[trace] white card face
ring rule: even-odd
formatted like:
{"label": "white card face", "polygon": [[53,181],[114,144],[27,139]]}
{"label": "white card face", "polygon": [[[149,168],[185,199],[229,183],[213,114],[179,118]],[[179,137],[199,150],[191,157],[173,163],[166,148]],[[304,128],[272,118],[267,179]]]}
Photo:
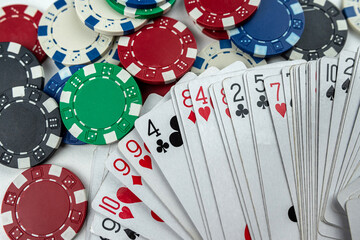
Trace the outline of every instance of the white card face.
{"label": "white card face", "polygon": [[229,78],[223,81],[223,85],[228,104],[230,114],[235,134],[237,144],[240,151],[241,158],[243,167],[244,167],[246,177],[250,190],[251,198],[253,202],[254,209],[256,216],[259,230],[262,238],[265,239],[269,239],[270,237],[268,230],[268,226],[265,212],[265,208],[263,200],[261,180],[258,170],[257,163],[255,160],[255,148],[252,140],[252,134],[249,116],[249,110],[244,89],[244,86],[241,75],[235,77]]}
{"label": "white card face", "polygon": [[[132,192],[148,207],[153,211],[170,227],[183,239],[191,239],[192,237],[185,230],[177,219],[173,216],[169,210],[151,189],[146,182],[142,177],[135,169],[130,166],[129,161],[119,152],[115,152],[110,155],[106,161],[106,167],[109,171],[114,176],[119,180]],[[198,235],[198,239],[200,238]]]}
{"label": "white card face", "polygon": [[[173,108],[172,100],[170,100],[160,105],[159,105],[147,114],[141,117],[135,122],[135,126],[139,134],[149,149],[158,165],[185,209],[202,236],[205,236],[205,232],[204,223],[202,219],[199,205],[186,157],[183,145],[182,137],[180,131],[178,121]],[[182,182],[178,180],[182,178]]]}
{"label": "white card face", "polygon": [[147,238],[154,239],[182,239],[165,223],[134,194],[114,177],[110,174],[108,174],[98,192],[92,204],[92,208],[98,213],[110,218],[121,225],[131,229],[136,229],[137,233]]}
{"label": "white card face", "polygon": [[163,98],[162,96],[153,93],[148,96],[142,107],[140,112],[140,116],[141,116],[148,112],[156,106]]}
{"label": "white card face", "polygon": [[131,230],[132,229],[125,228],[118,223],[109,218],[102,216],[103,215],[96,214],[92,222],[91,227],[91,231],[92,233],[102,237],[103,238],[111,239],[126,240],[145,240],[145,238],[144,238],[137,233]]}
{"label": "white card face", "polygon": [[[208,89],[211,84],[222,79],[236,75],[236,72],[232,72],[214,77],[205,78],[201,81],[193,81],[189,83],[189,90],[196,118],[196,124],[199,130],[199,133],[207,164],[214,191],[215,197],[226,239],[238,239],[244,236],[246,229],[246,224],[239,197],[232,174],[223,174],[231,172],[229,164],[222,141],[214,111],[211,101]],[[233,70],[238,71],[245,68],[242,68],[237,67]],[[229,205],[229,200],[230,198],[233,204]],[[236,228],[232,223],[237,222]]]}
{"label": "white card face", "polygon": [[255,145],[257,152],[257,159],[264,189],[264,198],[268,215],[271,238],[276,239],[300,239],[299,229],[296,221],[295,210],[292,203],[289,190],[286,179],[285,173],[283,169],[281,156],[277,145],[276,138],[269,109],[269,104],[265,95],[264,80],[267,76],[280,73],[281,69],[269,69],[265,70],[248,71],[244,79],[245,89],[249,103],[250,120],[253,125]]}
{"label": "white card face", "polygon": [[266,92],[267,99],[269,103],[269,107],[275,131],[276,137],[281,155],[283,166],[286,174],[288,186],[290,191],[293,204],[296,210],[298,205],[297,200],[295,178],[295,173],[294,169],[290,142],[290,138],[288,128],[288,123],[287,119],[288,113],[291,106],[286,104],[284,90],[282,75],[275,75],[265,79],[264,84]]}
{"label": "white card face", "polygon": [[343,189],[341,190],[337,196],[337,200],[340,205],[344,211],[346,210],[345,207],[347,201],[350,200],[351,196],[360,191],[360,178],[359,178],[352,182]]}
{"label": "white card face", "polygon": [[[335,196],[336,183],[339,178],[345,156],[351,135],[357,115],[358,111],[358,105],[360,101],[360,95],[356,93],[360,92],[360,80],[359,82],[360,74],[358,70],[351,80],[348,98],[343,115],[343,118],[341,122],[341,126],[339,130],[337,145],[334,155],[333,162],[332,170],[330,173],[329,184],[330,182],[329,188],[325,195],[324,202],[326,204],[323,208],[328,208],[328,205],[331,206]],[[341,220],[340,222],[336,222],[336,225],[340,226],[345,222]],[[324,215],[326,221],[330,221],[326,217],[328,215]],[[356,65],[360,64],[360,61],[357,61]]]}
{"label": "white card face", "polygon": [[215,197],[206,163],[205,156],[203,151],[199,134],[196,124],[196,118],[191,99],[190,93],[188,88],[188,84],[179,84],[174,87],[174,91],[175,99],[173,99],[177,104],[179,117],[183,130],[183,136],[185,148],[192,163],[198,186],[204,209],[206,209],[205,216],[206,224],[208,225],[209,233],[213,239],[224,239],[224,237],[219,214],[217,209]]}
{"label": "white card face", "polygon": [[193,237],[196,239],[198,235],[197,231],[190,218],[183,207],[180,203],[177,197],[167,181],[153,157],[150,153],[143,141],[139,135],[136,129],[134,129],[128,134],[119,142],[118,147],[119,150],[125,157],[129,161],[129,165],[131,165],[147,183],[152,190],[174,215],[188,232],[192,233]]}
{"label": "white card face", "polygon": [[232,174],[236,180],[238,191],[241,192],[242,198],[240,199],[243,207],[243,211],[247,213],[247,219],[245,215],[245,217],[251,226],[250,231],[254,239],[261,239],[260,231],[258,227],[256,216],[250,192],[240,154],[239,149],[236,143],[236,138],[227,101],[224,90],[222,82],[215,82],[211,87],[210,94],[214,105],[214,109],[216,113],[216,117],[218,121],[219,129],[222,134],[223,142],[230,162],[229,162],[232,169]]}
{"label": "white card face", "polygon": [[359,213],[360,209],[360,199],[359,198],[350,200],[346,203],[346,207],[348,218],[349,224],[350,226],[351,238],[355,240],[356,239],[360,239],[360,227],[359,229],[360,221],[360,217]]}
{"label": "white card face", "polygon": [[322,188],[322,184],[324,173],[325,164],[329,162],[326,161],[326,154],[328,147],[328,142],[330,130],[331,117],[332,109],[335,95],[335,87],[337,76],[338,58],[331,58],[325,57],[320,60],[319,67],[319,98],[318,111],[319,119],[318,130],[318,170],[319,168],[318,177],[319,181],[318,188],[319,190],[318,195],[321,196],[320,188]]}

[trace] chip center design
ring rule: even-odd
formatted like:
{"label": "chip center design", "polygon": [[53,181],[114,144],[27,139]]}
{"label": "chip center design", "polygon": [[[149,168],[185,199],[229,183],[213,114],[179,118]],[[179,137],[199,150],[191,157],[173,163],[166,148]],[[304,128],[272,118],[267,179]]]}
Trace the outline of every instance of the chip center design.
{"label": "chip center design", "polygon": [[66,190],[57,183],[48,180],[44,180],[39,182],[35,182],[31,184],[21,193],[17,211],[18,213],[18,223],[29,233],[42,236],[56,232],[64,224],[68,217],[69,212],[63,209],[70,209],[70,200]]}
{"label": "chip center design", "polygon": [[[74,104],[74,109],[76,109],[78,119],[90,128],[103,129],[113,125],[113,124],[117,122],[122,115],[125,107],[126,101],[122,88],[113,81],[114,80],[103,78],[98,79],[86,82],[77,92],[76,96],[76,100]],[[100,92],[102,93],[100,98],[98,97]]]}
{"label": "chip center design", "polygon": [[[34,29],[34,22],[27,18],[23,18],[21,25],[18,24],[19,20],[19,16],[13,16],[15,17],[8,18],[0,24],[0,33],[2,33],[1,40],[3,42],[18,42],[18,39],[26,39],[26,44],[22,43],[21,42],[22,45],[30,50],[32,50],[32,49],[36,43],[37,37],[37,32],[35,27]],[[11,28],[8,27],[11,26]]]}
{"label": "chip center design", "polygon": [[[82,49],[86,46],[90,46],[95,42],[99,35],[99,34],[84,26],[82,22],[78,18],[75,12],[74,8],[69,6],[69,9],[61,13],[53,24],[53,29],[56,29],[58,31],[53,31],[53,36],[59,46],[68,50],[72,51]],[[65,31],[59,31],[59,29],[63,29],[63,26],[72,26],[65,29]],[[71,41],[68,40],[71,39]]]}
{"label": "chip center design", "polygon": [[[0,141],[3,142],[5,148],[14,151],[15,153],[26,152],[30,151],[40,144],[42,140],[46,130],[46,120],[44,116],[38,107],[34,105],[27,102],[19,102],[17,103],[12,103],[9,107],[2,110],[0,117],[0,125],[9,126],[5,129],[4,127],[0,133]],[[1,140],[6,138],[6,141]],[[11,121],[7,120],[11,119]]]}
{"label": "chip center design", "polygon": [[[134,54],[144,65],[152,67],[163,67],[171,65],[180,57],[182,46],[178,36],[168,29],[156,27],[154,28],[149,28],[143,31],[139,35],[134,38],[134,44],[133,48],[134,50]],[[150,47],[145,43],[151,43]],[[160,37],[153,37],[155,36],[162,36]],[[156,61],[153,60],[156,59]]]}
{"label": "chip center design", "polygon": [[4,83],[3,81],[9,82],[14,86],[21,86],[26,85],[28,77],[26,73],[26,69],[22,66],[18,60],[13,58],[7,57],[2,57],[4,58],[0,58],[0,64],[2,68],[2,71],[0,71],[0,93],[4,92],[8,88],[8,84]]}
{"label": "chip center design", "polygon": [[[305,50],[309,50],[320,49],[324,46],[328,45],[330,41],[331,37],[334,33],[334,31],[331,27],[332,23],[330,18],[322,11],[311,8],[307,9],[304,9],[305,21],[306,22],[304,31],[302,36],[296,46]],[[308,41],[308,39],[314,39],[314,41]]]}
{"label": "chip center design", "polygon": [[[252,20],[247,22],[244,26],[244,30],[252,37],[257,40],[271,41],[277,39],[281,37],[287,32],[290,27],[291,20],[288,11],[291,11],[287,7],[278,1],[276,1],[276,5],[271,1],[262,1],[260,7],[256,12]],[[287,22],[289,23],[289,25],[283,24]],[[269,11],[270,8],[273,11]],[[256,17],[260,15],[262,17]],[[265,18],[268,21],[264,21]],[[271,29],[271,31],[268,30]]]}

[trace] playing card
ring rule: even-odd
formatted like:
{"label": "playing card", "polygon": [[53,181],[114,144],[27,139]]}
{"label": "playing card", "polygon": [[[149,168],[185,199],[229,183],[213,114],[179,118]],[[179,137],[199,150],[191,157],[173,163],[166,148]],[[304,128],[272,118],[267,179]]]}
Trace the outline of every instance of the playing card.
{"label": "playing card", "polygon": [[[249,114],[254,134],[253,138],[257,153],[258,169],[261,175],[264,194],[264,199],[266,207],[271,238],[276,239],[300,239],[300,235],[294,209],[285,175],[279,150],[277,146],[275,134],[269,109],[269,104],[265,94],[264,79],[268,76],[280,73],[281,69],[269,69],[248,71],[244,77],[245,91],[247,92],[247,96],[249,107]],[[281,198],[276,197],[281,195]]]}
{"label": "playing card", "polygon": [[241,193],[241,203],[243,207],[243,210],[246,214],[245,219],[250,223],[253,236],[254,239],[259,239],[261,237],[254,210],[255,206],[253,204],[251,197],[250,190],[248,186],[246,178],[239,151],[239,149],[236,143],[236,138],[234,130],[232,123],[230,114],[222,82],[217,82],[212,84],[209,90],[214,107],[215,113],[218,123],[219,129],[221,133],[224,146],[227,153],[228,158],[232,173],[236,181],[235,182],[239,192]]}
{"label": "playing card", "polygon": [[359,178],[352,182],[343,189],[341,190],[337,196],[337,201],[344,211],[346,210],[346,202],[351,199],[355,194],[356,198],[360,195],[360,178]]}
{"label": "playing card", "polygon": [[197,232],[191,220],[182,206],[179,201],[156,162],[141,138],[135,128],[130,133],[121,140],[118,145],[119,150],[125,157],[129,163],[138,173],[142,177],[152,190],[159,198],[164,204],[174,215],[184,227],[188,232]]}
{"label": "playing card", "polygon": [[166,222],[168,226],[172,228],[181,238],[186,239],[200,239],[201,237],[197,235],[197,232],[190,233],[194,236],[192,238],[185,230],[180,223],[172,214],[169,210],[151,189],[146,182],[142,177],[135,169],[130,166],[129,161],[119,152],[114,152],[107,158],[106,163],[106,168],[132,192],[148,207],[157,214],[160,218]]}
{"label": "playing card", "polygon": [[110,218],[124,227],[132,229],[136,229],[136,232],[149,239],[181,239],[169,226],[150,209],[133,193],[115,178],[112,174],[108,174],[105,178],[95,198],[92,203],[92,207],[96,212],[109,218]]}
{"label": "playing card", "polygon": [[[202,149],[201,141],[199,135],[199,131],[196,125],[196,118],[187,83],[175,85],[173,92],[173,101],[176,102],[176,108],[180,129],[183,134],[184,150],[192,165],[201,198],[202,204],[205,210],[205,224],[207,224],[209,230],[209,234],[212,239],[224,239],[224,234],[221,225],[221,223],[211,182],[207,167],[204,153]],[[205,75],[199,75],[199,80],[207,76]]]}
{"label": "playing card", "polygon": [[127,228],[125,228],[118,223],[109,218],[102,216],[103,215],[96,214],[93,219],[90,230],[94,234],[101,236],[101,239],[107,238],[105,239],[127,240],[145,240],[145,238],[144,238],[137,233]]}
{"label": "playing card", "polygon": [[[201,81],[193,81],[189,83],[189,90],[195,115],[197,120],[196,124],[198,128],[203,150],[205,154],[206,161],[214,191],[216,201],[225,236],[228,239],[238,239],[243,236],[247,230],[247,228],[238,193],[235,184],[233,176],[230,174],[223,174],[231,171],[219,130],[213,107],[212,108],[210,96],[208,89],[211,84],[217,81],[221,81],[227,77],[235,76],[240,71],[245,69],[245,65],[237,63],[228,67],[228,68],[233,67],[233,73],[218,74],[213,77],[209,77],[205,78]],[[237,227],[234,228],[233,222],[237,222]],[[229,205],[229,199],[231,199],[231,205]]]}
{"label": "playing card", "polygon": [[[202,236],[205,236],[205,232],[204,223],[201,217],[200,209],[193,184],[193,180],[190,173],[188,163],[187,163],[181,135],[177,118],[174,111],[172,100],[168,100],[168,101],[156,107],[150,112],[141,117],[135,122],[135,126],[139,134],[147,146],[178,198]],[[178,180],[182,178],[182,182]]]}
{"label": "playing card", "polygon": [[351,238],[354,240],[360,239],[360,227],[359,229],[360,219],[359,214],[358,214],[360,210],[360,198],[355,198],[357,199],[352,199],[346,202],[346,210],[348,218],[348,221],[350,226]]}

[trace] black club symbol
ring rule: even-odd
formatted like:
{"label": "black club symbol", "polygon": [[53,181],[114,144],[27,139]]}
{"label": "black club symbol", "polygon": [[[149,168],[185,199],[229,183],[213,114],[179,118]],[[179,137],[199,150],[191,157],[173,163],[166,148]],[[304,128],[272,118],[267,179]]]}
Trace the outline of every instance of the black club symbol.
{"label": "black club symbol", "polygon": [[247,110],[243,105],[244,104],[238,104],[237,108],[239,109],[236,111],[236,115],[240,117],[241,116],[242,118],[246,118],[244,117],[249,114],[248,108]]}
{"label": "black club symbol", "polygon": [[169,138],[170,143],[175,147],[179,147],[183,145],[183,142],[177,118],[175,115],[170,121],[170,125],[173,130],[175,130],[176,131],[172,133]]}
{"label": "black club symbol", "polygon": [[259,101],[257,102],[257,106],[260,108],[264,109],[269,106],[269,102],[267,101],[265,96],[263,95],[262,94],[259,98]]}
{"label": "black club symbol", "polygon": [[166,153],[167,151],[165,150],[169,148],[169,144],[166,142],[162,142],[164,141],[160,139],[158,140],[157,141],[157,146],[158,144],[157,151],[157,152],[161,153],[162,152]]}

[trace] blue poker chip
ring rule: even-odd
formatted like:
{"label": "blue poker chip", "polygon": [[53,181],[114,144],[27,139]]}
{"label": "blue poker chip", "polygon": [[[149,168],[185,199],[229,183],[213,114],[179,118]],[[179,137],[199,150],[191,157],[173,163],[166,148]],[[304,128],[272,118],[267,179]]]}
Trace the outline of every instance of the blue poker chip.
{"label": "blue poker chip", "polygon": [[111,48],[114,37],[98,33],[85,26],[78,18],[75,8],[75,1],[71,0],[58,0],[53,3],[42,16],[39,23],[38,33],[38,37],[41,47],[47,55],[55,61],[67,66],[76,65],[82,65],[95,62],[103,56]]}
{"label": "blue poker chip", "polygon": [[138,9],[148,9],[155,8],[166,2],[165,0],[118,0],[118,2],[129,7],[135,8]]}
{"label": "blue poker chip", "polygon": [[[47,83],[44,88],[44,92],[54,99],[59,103],[61,94],[65,84],[70,77],[79,70],[83,68],[85,66],[81,65],[78,65],[80,66],[75,66],[65,67],[62,69],[51,78]],[[87,144],[79,140],[72,135],[66,130],[64,133],[62,142],[66,144],[77,145],[82,145]]]}
{"label": "blue poker chip", "polygon": [[278,55],[292,48],[300,39],[305,27],[305,19],[304,12],[298,0],[263,0],[255,14],[247,23],[240,27],[229,31],[229,35],[234,43],[242,50],[256,57],[263,58],[274,55]]}

